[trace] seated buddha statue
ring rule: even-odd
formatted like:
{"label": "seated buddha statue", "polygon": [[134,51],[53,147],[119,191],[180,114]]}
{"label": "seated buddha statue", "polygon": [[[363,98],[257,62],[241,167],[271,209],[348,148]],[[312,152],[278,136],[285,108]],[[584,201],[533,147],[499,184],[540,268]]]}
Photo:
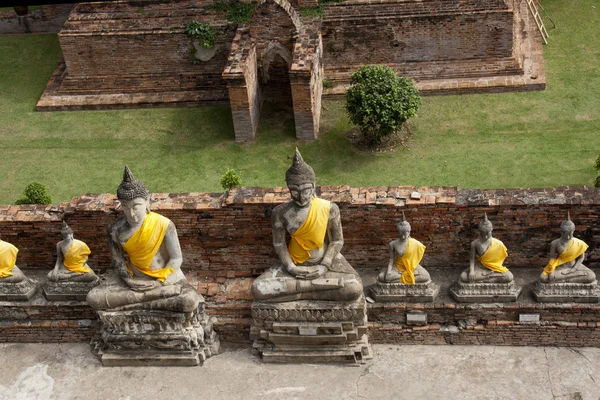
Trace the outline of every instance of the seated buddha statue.
{"label": "seated buddha statue", "polygon": [[88,257],[91,253],[89,247],[82,241],[75,239],[72,229],[63,220],[61,232],[63,240],[56,244],[57,258],[54,269],[48,273],[48,279],[53,282],[62,282],[66,281],[75,282],[91,282],[98,279],[96,275],[87,264]]}
{"label": "seated buddha statue", "polygon": [[[254,281],[252,289],[256,300],[265,301],[282,302],[308,299],[313,300],[352,301],[357,299],[364,293],[360,277],[340,252],[344,242],[339,208],[336,204],[316,197],[315,192],[315,172],[303,159],[297,148],[291,167],[286,171],[286,180],[291,196],[291,200],[274,208],[272,214],[272,231],[274,248],[280,263],[262,274]],[[286,244],[286,234],[290,235],[290,241]]]}
{"label": "seated buddha statue", "polygon": [[426,248],[422,243],[410,236],[411,228],[410,224],[406,221],[404,211],[402,221],[397,224],[397,229],[399,238],[389,243],[390,257],[389,263],[386,270],[382,271],[378,277],[378,281],[384,283],[401,283],[409,285],[430,283],[430,275],[420,264]]}
{"label": "seated buddha statue", "polygon": [[539,278],[542,283],[593,283],[596,279],[595,273],[583,264],[588,246],[585,242],[573,236],[575,230],[575,226],[568,215],[567,219],[560,224],[561,237],[552,241],[550,251],[550,260]]}
{"label": "seated buddha statue", "polygon": [[508,255],[505,245],[499,240],[492,237],[493,226],[485,214],[483,220],[478,224],[479,237],[471,243],[470,256],[470,264],[469,269],[463,271],[459,278],[462,283],[508,283],[513,281],[513,274],[502,264]]}
{"label": "seated buddha statue", "polygon": [[15,265],[18,251],[20,251],[15,246],[10,243],[0,240],[0,284],[5,283],[18,283],[26,279],[26,278],[22,271]]}
{"label": "seated buddha statue", "polygon": [[181,312],[191,312],[197,309],[202,297],[188,282],[181,269],[183,259],[175,225],[167,218],[149,210],[149,193],[143,183],[135,178],[127,166],[125,167],[123,179],[117,191],[117,197],[124,215],[118,218],[110,224],[107,230],[112,259],[112,266],[118,273],[118,282],[97,286],[88,293],[87,300],[88,304],[95,309],[128,310],[148,309]]}

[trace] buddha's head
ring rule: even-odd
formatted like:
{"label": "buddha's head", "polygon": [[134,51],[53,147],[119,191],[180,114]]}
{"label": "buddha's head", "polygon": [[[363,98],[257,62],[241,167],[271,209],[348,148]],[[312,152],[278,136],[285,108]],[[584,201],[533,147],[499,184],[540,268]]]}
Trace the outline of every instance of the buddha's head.
{"label": "buddha's head", "polygon": [[315,175],[314,171],[303,159],[297,147],[291,167],[286,172],[286,182],[291,194],[292,199],[297,206],[302,207],[308,206],[314,196],[315,184]]}
{"label": "buddha's head", "polygon": [[64,220],[62,222],[61,235],[64,241],[65,240],[72,240],[74,236],[73,231]]}
{"label": "buddha's head", "polygon": [[402,220],[398,223],[396,227],[399,235],[400,240],[404,241],[408,239],[410,236],[411,229],[411,225],[408,222],[405,217],[404,212],[402,212]]}
{"label": "buddha's head", "polygon": [[125,166],[123,177],[123,179],[117,190],[117,197],[121,204],[121,206],[128,224],[132,226],[137,226],[142,224],[146,214],[149,210],[149,194],[143,182],[135,178],[127,166]]}
{"label": "buddha's head", "polygon": [[570,213],[568,212],[567,220],[563,221],[560,226],[561,235],[561,239],[566,240],[570,240],[573,238],[573,234],[575,230],[575,224],[571,221],[570,217]]}
{"label": "buddha's head", "polygon": [[479,234],[480,239],[485,240],[490,239],[492,236],[492,232],[493,228],[492,223],[488,220],[487,213],[485,213],[484,216],[483,220],[478,224],[478,228]]}

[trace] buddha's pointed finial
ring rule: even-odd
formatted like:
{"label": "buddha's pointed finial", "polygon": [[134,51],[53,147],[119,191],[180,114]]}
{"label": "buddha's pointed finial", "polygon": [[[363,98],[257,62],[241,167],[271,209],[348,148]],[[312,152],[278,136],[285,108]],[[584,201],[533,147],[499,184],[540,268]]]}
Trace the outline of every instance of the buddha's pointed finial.
{"label": "buddha's pointed finial", "polygon": [[485,212],[484,215],[483,220],[479,223],[478,228],[480,231],[487,232],[491,231],[493,228],[491,221],[489,221],[487,214],[487,212]]}
{"label": "buddha's pointed finial", "polygon": [[575,225],[571,220],[570,216],[570,212],[568,209],[567,215],[567,219],[562,222],[560,226],[561,231],[569,231],[573,232],[575,229]]}
{"label": "buddha's pointed finial", "polygon": [[139,180],[134,177],[130,169],[126,165],[123,174],[123,179],[117,190],[117,196],[119,200],[131,200],[135,198],[143,198],[147,200],[149,197],[149,193],[146,188],[144,184]]}
{"label": "buddha's pointed finial", "polygon": [[288,185],[301,185],[306,183],[310,183],[315,184],[315,174],[313,169],[304,161],[302,155],[296,147],[294,158],[292,164],[286,172],[286,181]]}

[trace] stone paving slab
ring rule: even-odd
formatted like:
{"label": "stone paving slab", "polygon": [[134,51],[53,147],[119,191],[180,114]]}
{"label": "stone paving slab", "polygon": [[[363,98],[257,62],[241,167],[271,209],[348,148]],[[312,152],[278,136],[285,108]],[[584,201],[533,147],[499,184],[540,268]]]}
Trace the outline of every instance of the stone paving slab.
{"label": "stone paving slab", "polygon": [[600,398],[600,348],[590,348],[425,346],[373,345],[374,359],[363,366],[264,364],[254,357],[249,348],[228,348],[220,355],[209,359],[203,367],[148,367],[144,368],[126,367],[103,368],[85,344],[0,344],[0,396],[0,400],[103,400],[202,399],[391,399],[530,399],[595,400]]}

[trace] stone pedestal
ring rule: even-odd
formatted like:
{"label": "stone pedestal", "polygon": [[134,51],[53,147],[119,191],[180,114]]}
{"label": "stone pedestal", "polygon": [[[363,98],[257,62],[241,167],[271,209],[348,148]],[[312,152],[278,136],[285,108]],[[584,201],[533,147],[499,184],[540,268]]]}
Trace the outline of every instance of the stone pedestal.
{"label": "stone pedestal", "polygon": [[367,314],[365,298],[361,296],[357,301],[347,303],[330,301],[299,301],[276,303],[270,303],[255,301],[252,305],[252,316],[251,339],[254,340],[253,347],[265,362],[283,363],[288,362],[303,363],[363,363],[365,359],[373,358],[367,335]]}
{"label": "stone pedestal", "polygon": [[513,282],[507,283],[470,283],[456,282],[449,290],[451,295],[457,302],[472,303],[485,303],[508,302],[515,302],[518,298],[522,289]]}
{"label": "stone pedestal", "polygon": [[34,281],[29,278],[25,278],[23,281],[16,283],[12,283],[0,282],[0,301],[27,301],[31,299],[35,294],[37,290],[37,285]]}
{"label": "stone pedestal", "polygon": [[91,341],[92,351],[101,361],[104,366],[195,366],[200,365],[209,357],[218,353],[220,345],[218,337],[213,330],[213,322],[203,311],[204,306],[202,303],[196,312],[190,313],[180,313],[165,311],[149,310],[127,311],[98,311],[101,327],[98,333]]}
{"label": "stone pedestal", "polygon": [[89,291],[100,283],[100,280],[97,276],[94,281],[88,282],[78,282],[58,281],[60,282],[47,281],[42,287],[44,294],[49,301],[86,301],[86,296]]}
{"label": "stone pedestal", "polygon": [[439,286],[430,281],[429,283],[422,283],[411,285],[407,285],[399,282],[389,283],[376,282],[371,288],[371,294],[376,301],[385,302],[401,302],[414,303],[433,302],[439,293]]}
{"label": "stone pedestal", "polygon": [[545,283],[539,282],[533,287],[532,292],[537,302],[565,303],[596,303],[600,301],[600,289],[598,288],[597,281],[588,284],[580,283]]}

